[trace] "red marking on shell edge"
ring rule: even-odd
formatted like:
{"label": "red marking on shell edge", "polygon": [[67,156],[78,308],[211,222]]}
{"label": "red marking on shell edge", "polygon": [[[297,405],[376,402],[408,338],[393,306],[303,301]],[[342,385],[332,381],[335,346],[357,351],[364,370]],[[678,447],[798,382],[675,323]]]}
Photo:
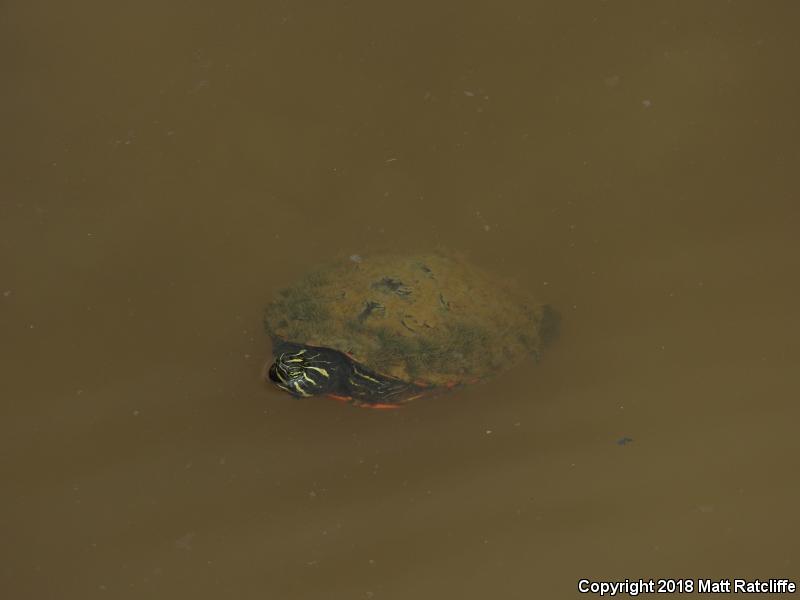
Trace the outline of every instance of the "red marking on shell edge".
{"label": "red marking on shell edge", "polygon": [[[357,407],[363,408],[376,409],[381,410],[396,409],[402,406],[395,404],[367,403],[365,402],[356,404]],[[351,396],[343,396],[332,394],[327,394],[327,397],[345,403],[351,403],[353,399]]]}
{"label": "red marking on shell edge", "polygon": [[348,402],[352,400],[352,398],[348,396],[342,396],[331,394],[327,394],[328,397],[341,402]]}

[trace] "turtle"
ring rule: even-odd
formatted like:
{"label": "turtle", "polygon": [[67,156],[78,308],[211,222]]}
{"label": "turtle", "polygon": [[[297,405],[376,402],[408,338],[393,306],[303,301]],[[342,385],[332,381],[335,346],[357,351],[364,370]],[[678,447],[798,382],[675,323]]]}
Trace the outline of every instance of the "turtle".
{"label": "turtle", "polygon": [[323,264],[279,291],[264,312],[264,326],[272,341],[274,359],[264,367],[264,378],[297,398],[325,395],[367,408],[394,408],[426,394],[484,380],[532,356],[537,362],[544,347],[555,337],[560,319],[558,312],[548,305],[539,303],[499,276],[476,267],[460,255],[438,251],[417,255],[389,254],[364,257],[354,255]]}

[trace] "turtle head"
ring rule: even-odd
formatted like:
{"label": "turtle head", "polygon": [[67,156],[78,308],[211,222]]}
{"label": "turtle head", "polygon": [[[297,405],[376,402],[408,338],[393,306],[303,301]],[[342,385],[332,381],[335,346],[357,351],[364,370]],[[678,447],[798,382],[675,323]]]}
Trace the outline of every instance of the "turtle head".
{"label": "turtle head", "polygon": [[296,397],[309,397],[336,392],[341,386],[340,380],[343,363],[346,359],[341,353],[330,349],[296,346],[292,348],[279,348],[275,353],[275,362],[268,368],[267,377],[278,387]]}

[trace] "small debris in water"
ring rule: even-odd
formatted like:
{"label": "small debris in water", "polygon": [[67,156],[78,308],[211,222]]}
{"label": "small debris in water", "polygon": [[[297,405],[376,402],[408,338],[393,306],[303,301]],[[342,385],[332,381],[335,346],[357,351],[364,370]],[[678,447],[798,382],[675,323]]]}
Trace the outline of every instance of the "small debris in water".
{"label": "small debris in water", "polygon": [[354,254],[350,255],[349,260],[355,263],[359,263],[363,262],[363,258],[359,255],[357,254]]}
{"label": "small debris in water", "polygon": [[628,437],[623,437],[619,439],[616,442],[617,445],[623,446],[634,441],[632,438]]}
{"label": "small debris in water", "polygon": [[491,227],[487,220],[484,217],[481,212],[482,211],[475,211],[475,216],[483,223],[482,227],[484,231],[489,232],[491,229]]}
{"label": "small debris in water", "polygon": [[475,93],[469,90],[464,90],[464,95],[468,97],[474,97],[475,95]]}
{"label": "small debris in water", "polygon": [[645,108],[649,108],[653,105],[652,104],[651,100],[647,99],[646,99],[642,101],[642,106]]}
{"label": "small debris in water", "polygon": [[10,297],[12,294],[12,290],[6,290],[4,291],[3,292],[3,296],[6,297]]}
{"label": "small debris in water", "polygon": [[620,82],[622,78],[618,75],[613,75],[615,76],[610,76],[605,78],[604,81],[605,85],[610,88],[616,87]]}
{"label": "small debris in water", "polygon": [[210,86],[210,80],[199,80],[193,87],[189,89],[188,94],[194,94]]}
{"label": "small debris in water", "polygon": [[176,539],[174,543],[175,547],[184,550],[192,550],[193,546],[192,541],[196,536],[196,532],[189,532],[177,539]]}

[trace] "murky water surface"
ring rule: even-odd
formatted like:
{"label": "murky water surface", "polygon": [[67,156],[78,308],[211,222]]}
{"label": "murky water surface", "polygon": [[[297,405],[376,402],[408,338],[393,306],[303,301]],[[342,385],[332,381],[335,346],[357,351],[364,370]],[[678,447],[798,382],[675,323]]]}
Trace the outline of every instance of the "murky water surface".
{"label": "murky water surface", "polygon": [[[797,506],[800,221],[798,169],[798,6],[795,2],[609,3],[314,3],[274,2],[72,3],[9,1],[3,9],[4,127],[0,189],[0,310],[2,525],[0,581],[4,597],[18,599],[157,598],[393,599],[573,598],[579,578],[798,577]],[[561,337],[539,365],[529,363],[487,382],[395,411],[363,411],[323,399],[299,402],[260,382],[260,371],[271,350],[261,328],[261,310],[275,291],[329,257],[424,251],[439,246],[453,248],[558,307],[564,317]]]}

